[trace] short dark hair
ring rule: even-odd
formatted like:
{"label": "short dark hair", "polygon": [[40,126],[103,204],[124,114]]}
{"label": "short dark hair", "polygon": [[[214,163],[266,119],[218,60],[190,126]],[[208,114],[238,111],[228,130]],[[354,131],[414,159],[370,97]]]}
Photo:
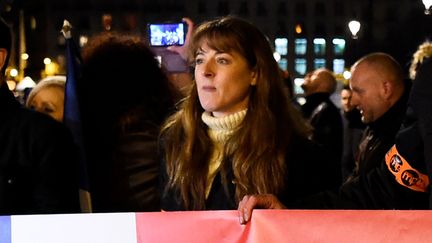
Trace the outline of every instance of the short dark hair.
{"label": "short dark hair", "polygon": [[1,72],[3,74],[4,74],[9,60],[11,50],[11,46],[12,40],[11,42],[12,37],[11,34],[11,30],[8,24],[4,21],[2,17],[0,15],[0,48],[3,48],[7,50],[7,55],[4,66],[2,67]]}

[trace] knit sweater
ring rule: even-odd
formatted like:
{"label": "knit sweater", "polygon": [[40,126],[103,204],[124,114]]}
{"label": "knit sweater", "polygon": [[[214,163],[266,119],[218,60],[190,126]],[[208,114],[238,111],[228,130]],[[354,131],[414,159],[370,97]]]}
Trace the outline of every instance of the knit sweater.
{"label": "knit sweater", "polygon": [[204,112],[201,117],[203,122],[208,126],[207,132],[214,145],[213,147],[214,149],[210,158],[209,164],[209,168],[207,177],[206,198],[207,198],[210,192],[213,181],[217,173],[223,159],[223,154],[224,144],[233,133],[238,127],[243,120],[246,114],[247,109],[222,117],[216,117],[212,116],[209,112]]}

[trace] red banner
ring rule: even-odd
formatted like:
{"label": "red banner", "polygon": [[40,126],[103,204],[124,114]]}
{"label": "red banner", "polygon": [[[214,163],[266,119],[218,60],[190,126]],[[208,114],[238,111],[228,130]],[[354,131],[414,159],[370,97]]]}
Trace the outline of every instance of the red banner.
{"label": "red banner", "polygon": [[250,243],[257,242],[315,242],[432,242],[432,211],[367,210],[254,210],[251,222],[245,225],[240,225],[237,211],[205,211],[183,212],[136,213],[137,243],[160,242],[176,242],[180,243],[201,242],[210,243],[231,242],[246,242]]}

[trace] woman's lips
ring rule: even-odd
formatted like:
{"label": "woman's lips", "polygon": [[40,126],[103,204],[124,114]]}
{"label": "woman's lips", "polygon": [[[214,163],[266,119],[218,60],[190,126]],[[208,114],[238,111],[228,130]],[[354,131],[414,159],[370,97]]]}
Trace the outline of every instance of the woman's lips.
{"label": "woman's lips", "polygon": [[202,90],[210,92],[214,91],[217,89],[213,86],[204,86],[203,85]]}

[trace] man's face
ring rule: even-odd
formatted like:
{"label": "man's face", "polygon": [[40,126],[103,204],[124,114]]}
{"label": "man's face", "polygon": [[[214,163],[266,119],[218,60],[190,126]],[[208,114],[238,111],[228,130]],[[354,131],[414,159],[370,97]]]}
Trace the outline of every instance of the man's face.
{"label": "man's face", "polygon": [[351,105],[359,109],[362,116],[363,123],[367,124],[375,121],[381,117],[389,108],[388,104],[384,97],[384,93],[383,78],[377,71],[372,68],[367,64],[359,64],[351,69],[352,76],[350,82],[350,86],[352,93]]}
{"label": "man's face", "polygon": [[304,78],[304,82],[301,86],[305,93],[307,95],[315,93],[319,85],[320,80],[322,79],[323,71],[319,69],[318,69],[314,71],[306,74]]}
{"label": "man's face", "polygon": [[341,101],[342,107],[345,112],[349,112],[350,111],[354,108],[351,104],[352,93],[351,90],[347,89],[343,89],[341,92]]}

